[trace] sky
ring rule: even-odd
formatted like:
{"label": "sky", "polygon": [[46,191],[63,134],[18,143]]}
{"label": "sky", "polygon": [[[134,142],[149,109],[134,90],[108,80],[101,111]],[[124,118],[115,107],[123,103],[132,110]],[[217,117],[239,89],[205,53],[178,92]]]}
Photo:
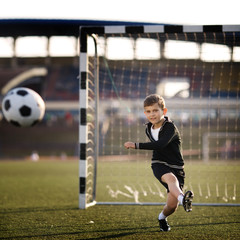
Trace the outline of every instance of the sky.
{"label": "sky", "polygon": [[189,0],[122,0],[118,1],[110,0],[1,0],[0,11],[0,18],[14,18],[61,19],[103,20],[120,21],[126,21],[149,22],[169,24],[207,25],[231,25],[240,24],[240,17],[239,13],[240,5],[240,0],[203,0],[199,1]]}

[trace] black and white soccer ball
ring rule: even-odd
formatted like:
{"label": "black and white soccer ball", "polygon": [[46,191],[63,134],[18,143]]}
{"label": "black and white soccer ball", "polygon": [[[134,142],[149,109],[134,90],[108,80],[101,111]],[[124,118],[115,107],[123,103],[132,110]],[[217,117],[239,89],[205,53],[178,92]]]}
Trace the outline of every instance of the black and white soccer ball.
{"label": "black and white soccer ball", "polygon": [[3,99],[2,104],[2,108],[3,114],[7,121],[18,127],[26,127],[33,126],[40,121],[41,121],[44,115],[45,111],[45,104],[43,100],[40,95],[31,89],[23,87],[19,87],[11,90],[7,93]]}

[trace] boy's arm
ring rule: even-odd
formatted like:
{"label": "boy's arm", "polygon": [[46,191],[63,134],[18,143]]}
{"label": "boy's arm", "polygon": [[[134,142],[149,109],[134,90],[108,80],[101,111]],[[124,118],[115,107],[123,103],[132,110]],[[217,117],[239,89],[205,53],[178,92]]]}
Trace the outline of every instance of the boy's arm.
{"label": "boy's arm", "polygon": [[164,126],[164,130],[162,134],[160,139],[159,140],[154,142],[136,143],[135,146],[136,149],[155,150],[161,150],[167,146],[172,140],[175,136],[176,132],[175,128],[173,124],[167,124]]}

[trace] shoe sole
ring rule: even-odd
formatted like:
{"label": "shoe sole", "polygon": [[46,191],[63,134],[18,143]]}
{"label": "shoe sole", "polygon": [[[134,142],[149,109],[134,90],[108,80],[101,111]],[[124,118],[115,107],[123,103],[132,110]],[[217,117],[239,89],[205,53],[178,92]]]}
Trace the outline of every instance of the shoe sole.
{"label": "shoe sole", "polygon": [[160,228],[160,231],[163,232],[167,232],[171,230],[171,228],[167,229],[169,230],[164,230]]}
{"label": "shoe sole", "polygon": [[194,195],[193,192],[189,191],[185,194],[184,200],[185,204],[185,211],[187,212],[191,212],[192,210],[192,203]]}

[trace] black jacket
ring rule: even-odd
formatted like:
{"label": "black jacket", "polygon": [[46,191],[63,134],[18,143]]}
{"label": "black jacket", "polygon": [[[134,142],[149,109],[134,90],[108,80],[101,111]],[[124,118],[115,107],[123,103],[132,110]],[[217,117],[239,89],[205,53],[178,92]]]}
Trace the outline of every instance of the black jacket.
{"label": "black jacket", "polygon": [[151,128],[152,124],[150,122],[146,124],[146,134],[150,140],[152,142],[140,143],[137,144],[137,148],[142,149],[149,150],[153,150],[152,161],[152,163],[158,162],[163,163],[173,168],[177,168],[181,169],[184,165],[184,161],[182,155],[182,147],[181,140],[179,132],[177,128],[174,124],[169,118],[165,116],[165,120],[159,132],[158,141],[155,141],[151,134]]}

